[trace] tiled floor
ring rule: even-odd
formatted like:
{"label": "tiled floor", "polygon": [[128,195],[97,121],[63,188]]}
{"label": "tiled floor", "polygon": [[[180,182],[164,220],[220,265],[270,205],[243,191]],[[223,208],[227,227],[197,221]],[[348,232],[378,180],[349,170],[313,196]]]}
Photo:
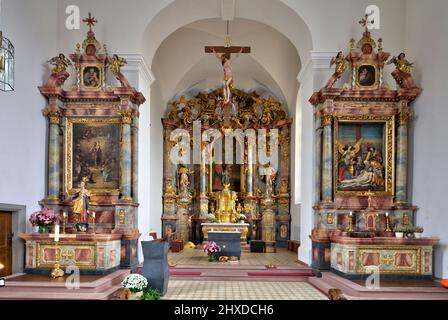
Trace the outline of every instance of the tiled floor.
{"label": "tiled floor", "polygon": [[[284,265],[297,266],[297,254],[282,248],[278,248],[276,253],[256,253],[242,252],[241,259],[238,265],[247,266],[272,264],[277,265]],[[210,265],[207,259],[207,255],[200,249],[185,249],[179,253],[169,253],[168,259],[170,263],[173,263],[179,265]]]}
{"label": "tiled floor", "polygon": [[236,281],[197,281],[175,280],[170,280],[167,294],[162,298],[168,300],[327,300],[326,296],[309,284],[305,282],[258,282]]}

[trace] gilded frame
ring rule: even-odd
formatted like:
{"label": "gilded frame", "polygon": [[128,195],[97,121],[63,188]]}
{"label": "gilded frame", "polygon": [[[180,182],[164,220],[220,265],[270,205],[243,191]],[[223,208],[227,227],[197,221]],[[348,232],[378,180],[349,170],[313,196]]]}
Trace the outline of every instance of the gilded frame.
{"label": "gilded frame", "polygon": [[[104,81],[104,66],[100,64],[86,64],[81,67],[80,72],[80,82],[82,86],[85,90],[97,90],[101,88]],[[99,72],[99,78],[98,80],[99,82],[97,86],[86,86],[84,79],[84,74],[87,68],[97,68]]]}
{"label": "gilded frame", "polygon": [[339,136],[339,123],[384,123],[384,135],[385,139],[383,148],[384,146],[385,186],[385,191],[372,191],[372,195],[379,196],[394,196],[395,174],[395,115],[334,115],[333,146],[333,181],[335,193],[336,195],[349,196],[368,196],[370,191],[344,191],[338,189],[338,157],[339,159],[338,148],[336,143]]}
{"label": "gilded frame", "polygon": [[65,178],[65,192],[71,194],[78,192],[80,189],[73,186],[73,124],[87,124],[91,123],[100,124],[119,124],[119,135],[118,139],[119,145],[118,152],[119,156],[118,160],[118,188],[88,188],[91,194],[100,193],[118,193],[121,185],[121,173],[122,169],[121,167],[122,133],[122,119],[119,117],[70,117],[66,118],[65,131],[65,139],[64,160],[65,170],[64,174]]}
{"label": "gilded frame", "polygon": [[[379,82],[379,71],[377,65],[376,65],[373,63],[362,63],[364,64],[360,64],[355,67],[355,81],[356,85],[360,88],[374,88],[378,86]],[[369,66],[374,68],[375,72],[375,82],[371,85],[361,85],[359,82],[359,69],[366,66]]]}

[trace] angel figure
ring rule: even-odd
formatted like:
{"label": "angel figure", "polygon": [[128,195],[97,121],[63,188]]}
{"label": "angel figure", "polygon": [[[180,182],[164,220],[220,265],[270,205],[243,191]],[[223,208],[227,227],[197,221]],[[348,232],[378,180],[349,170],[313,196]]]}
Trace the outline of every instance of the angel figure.
{"label": "angel figure", "polygon": [[405,53],[401,53],[398,55],[398,59],[397,57],[393,57],[387,64],[388,65],[393,63],[396,66],[397,70],[398,70],[404,73],[409,74],[411,73],[411,67],[413,67],[414,63],[410,63],[405,57],[406,57]]}
{"label": "angel figure", "polygon": [[328,82],[327,83],[325,87],[328,88],[332,88],[334,84],[343,74],[347,68],[347,64],[342,52],[341,50],[336,56],[331,59],[330,64],[331,68],[334,64],[335,66],[335,71]]}
{"label": "angel figure", "polygon": [[66,71],[67,67],[72,65],[72,64],[69,59],[67,59],[63,53],[61,53],[56,57],[54,57],[47,62],[51,64],[52,65],[54,65],[54,68],[52,70],[52,74],[58,74]]}
{"label": "angel figure", "polygon": [[121,71],[121,67],[128,63],[127,62],[124,58],[120,57],[116,54],[114,54],[113,57],[109,61],[111,65],[111,70],[114,75],[119,82],[120,82],[123,87],[130,87],[130,85],[128,81]]}
{"label": "angel figure", "polygon": [[231,90],[233,90],[234,86],[234,84],[232,72],[232,64],[239,56],[239,54],[243,51],[242,47],[241,50],[237,53],[233,59],[232,59],[230,54],[225,53],[221,55],[219,55],[213,48],[212,50],[218,60],[220,60],[223,68],[224,76],[223,81],[224,87],[223,91],[224,97],[224,105],[229,103],[230,102],[230,98]]}
{"label": "angel figure", "polygon": [[415,63],[410,63],[406,58],[405,53],[400,53],[397,57],[393,57],[390,61],[386,63],[388,65],[393,63],[397,67],[392,73],[392,75],[399,87],[406,89],[418,89],[418,88],[411,74],[411,69]]}
{"label": "angel figure", "polygon": [[361,144],[363,140],[361,137],[353,146],[347,145],[349,146],[343,146],[340,142],[336,140],[338,151],[341,155],[339,162],[338,180],[340,181],[352,179],[354,175],[356,160],[356,156],[359,152],[361,148]]}

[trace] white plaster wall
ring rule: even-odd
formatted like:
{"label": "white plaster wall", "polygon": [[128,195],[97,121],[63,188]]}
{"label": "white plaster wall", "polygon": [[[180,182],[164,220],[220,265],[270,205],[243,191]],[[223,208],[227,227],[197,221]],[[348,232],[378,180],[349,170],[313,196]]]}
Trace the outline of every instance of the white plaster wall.
{"label": "white plaster wall", "polygon": [[448,278],[448,215],[446,211],[446,195],[448,174],[445,169],[448,156],[448,151],[446,147],[446,122],[448,118],[448,109],[446,103],[446,80],[448,69],[446,62],[448,55],[448,42],[446,38],[448,31],[448,22],[446,18],[448,11],[448,2],[444,0],[432,0],[428,1],[408,0],[406,4],[406,51],[408,60],[415,62],[414,74],[417,84],[423,88],[423,92],[413,105],[416,114],[411,131],[410,157],[413,161],[409,170],[412,186],[411,192],[413,204],[420,208],[417,212],[417,224],[424,227],[426,235],[440,238],[440,245],[435,254],[435,273],[437,277]]}
{"label": "white plaster wall", "polygon": [[24,0],[3,0],[0,22],[0,29],[4,31],[4,36],[10,39],[15,47],[15,92],[0,92],[0,203],[5,203],[26,206],[27,215],[41,207],[37,203],[45,197],[46,183],[46,157],[47,121],[41,111],[46,105],[46,99],[40,94],[38,87],[46,80],[49,70],[45,62],[55,55],[57,34],[56,29],[56,0],[44,0],[40,1]]}

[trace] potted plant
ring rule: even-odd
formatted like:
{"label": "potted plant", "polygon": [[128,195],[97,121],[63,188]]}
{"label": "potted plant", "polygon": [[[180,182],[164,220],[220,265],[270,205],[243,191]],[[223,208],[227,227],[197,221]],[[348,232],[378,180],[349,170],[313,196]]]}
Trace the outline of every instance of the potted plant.
{"label": "potted plant", "polygon": [[422,233],[424,232],[424,228],[419,226],[417,226],[414,228],[414,232],[415,238],[419,239],[422,238]]}
{"label": "potted plant", "polygon": [[394,229],[395,234],[396,238],[403,238],[405,233],[406,233],[407,229],[407,228],[400,226],[396,226]]}
{"label": "potted plant", "polygon": [[247,219],[245,215],[244,214],[240,214],[236,217],[235,222],[238,223],[244,223],[246,220]]}
{"label": "potted plant", "polygon": [[159,290],[154,288],[149,287],[143,294],[143,295],[141,298],[141,300],[160,300],[161,296],[161,294]]}
{"label": "potted plant", "polygon": [[214,242],[215,241],[208,241],[203,247],[204,252],[206,252],[208,256],[208,261],[211,262],[216,261],[217,259],[217,254],[221,251],[221,247]]}
{"label": "potted plant", "polygon": [[147,279],[143,276],[139,274],[134,274],[129,275],[123,280],[121,284],[123,288],[127,288],[132,292],[132,296],[133,300],[138,300],[142,298],[144,289],[146,289],[148,285],[148,283]]}
{"label": "potted plant", "polygon": [[42,210],[38,211],[32,213],[29,220],[33,227],[39,227],[38,232],[41,233],[48,233],[48,227],[52,225],[57,221],[61,219],[61,217],[60,216],[55,214],[54,211],[47,208],[43,208]]}

